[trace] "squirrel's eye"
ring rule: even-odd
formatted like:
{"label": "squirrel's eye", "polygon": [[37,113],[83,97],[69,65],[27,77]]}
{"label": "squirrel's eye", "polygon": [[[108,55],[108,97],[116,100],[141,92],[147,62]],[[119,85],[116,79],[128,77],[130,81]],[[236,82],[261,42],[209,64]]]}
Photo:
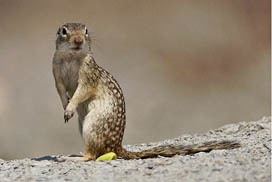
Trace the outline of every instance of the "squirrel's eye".
{"label": "squirrel's eye", "polygon": [[66,28],[62,28],[61,33],[64,37],[65,36],[67,35],[67,29]]}
{"label": "squirrel's eye", "polygon": [[86,28],[85,30],[85,34],[88,35],[88,29]]}
{"label": "squirrel's eye", "polygon": [[60,27],[57,33],[57,35],[59,35],[64,38],[67,37],[68,31],[66,27],[62,27],[61,29]]}

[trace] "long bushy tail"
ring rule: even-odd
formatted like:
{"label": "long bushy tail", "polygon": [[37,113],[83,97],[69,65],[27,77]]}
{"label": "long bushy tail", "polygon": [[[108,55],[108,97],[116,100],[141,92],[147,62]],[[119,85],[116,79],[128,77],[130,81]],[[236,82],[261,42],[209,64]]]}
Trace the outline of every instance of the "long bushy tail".
{"label": "long bushy tail", "polygon": [[190,145],[185,146],[181,145],[172,145],[160,146],[145,150],[139,152],[135,152],[127,151],[127,150],[123,148],[117,155],[122,158],[125,159],[136,159],[155,158],[159,156],[170,157],[171,157],[175,155],[191,155],[200,152],[209,152],[212,150],[232,149],[237,148],[241,146],[238,142],[232,141],[213,141],[204,143],[200,144]]}

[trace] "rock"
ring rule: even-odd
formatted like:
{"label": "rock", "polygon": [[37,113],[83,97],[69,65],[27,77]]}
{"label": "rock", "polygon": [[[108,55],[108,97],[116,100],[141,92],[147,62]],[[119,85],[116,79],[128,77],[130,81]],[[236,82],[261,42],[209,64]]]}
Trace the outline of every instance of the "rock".
{"label": "rock", "polygon": [[226,125],[218,129],[202,134],[188,135],[184,135],[177,138],[149,144],[133,145],[126,146],[127,149],[137,151],[160,145],[171,144],[185,144],[200,143],[213,140],[238,140],[242,145],[242,147],[234,150],[217,150],[206,153],[201,152],[190,156],[175,156],[171,158],[161,157],[153,159],[137,160],[118,160],[107,162],[98,162],[92,161],[88,162],[84,162],[62,159],[67,156],[56,155],[46,156],[38,158],[7,161],[0,159],[0,177],[1,181],[93,181],[271,181],[270,168],[271,142],[270,135],[271,117],[265,117],[258,121],[246,122]]}

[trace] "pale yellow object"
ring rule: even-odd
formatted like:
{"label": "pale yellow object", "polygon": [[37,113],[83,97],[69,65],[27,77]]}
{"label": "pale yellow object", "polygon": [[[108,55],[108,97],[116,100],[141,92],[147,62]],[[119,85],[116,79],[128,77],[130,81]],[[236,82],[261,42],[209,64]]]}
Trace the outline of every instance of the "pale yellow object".
{"label": "pale yellow object", "polygon": [[113,152],[108,152],[110,153],[107,153],[103,155],[102,155],[95,160],[97,161],[109,161],[117,159],[117,155]]}

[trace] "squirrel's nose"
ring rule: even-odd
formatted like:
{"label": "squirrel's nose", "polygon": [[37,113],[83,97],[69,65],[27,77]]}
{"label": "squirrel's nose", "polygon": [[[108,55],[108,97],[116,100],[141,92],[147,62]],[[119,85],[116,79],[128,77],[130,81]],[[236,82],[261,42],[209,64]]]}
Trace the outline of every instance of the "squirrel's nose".
{"label": "squirrel's nose", "polygon": [[74,38],[74,43],[77,45],[81,45],[83,42],[83,38],[79,36]]}

